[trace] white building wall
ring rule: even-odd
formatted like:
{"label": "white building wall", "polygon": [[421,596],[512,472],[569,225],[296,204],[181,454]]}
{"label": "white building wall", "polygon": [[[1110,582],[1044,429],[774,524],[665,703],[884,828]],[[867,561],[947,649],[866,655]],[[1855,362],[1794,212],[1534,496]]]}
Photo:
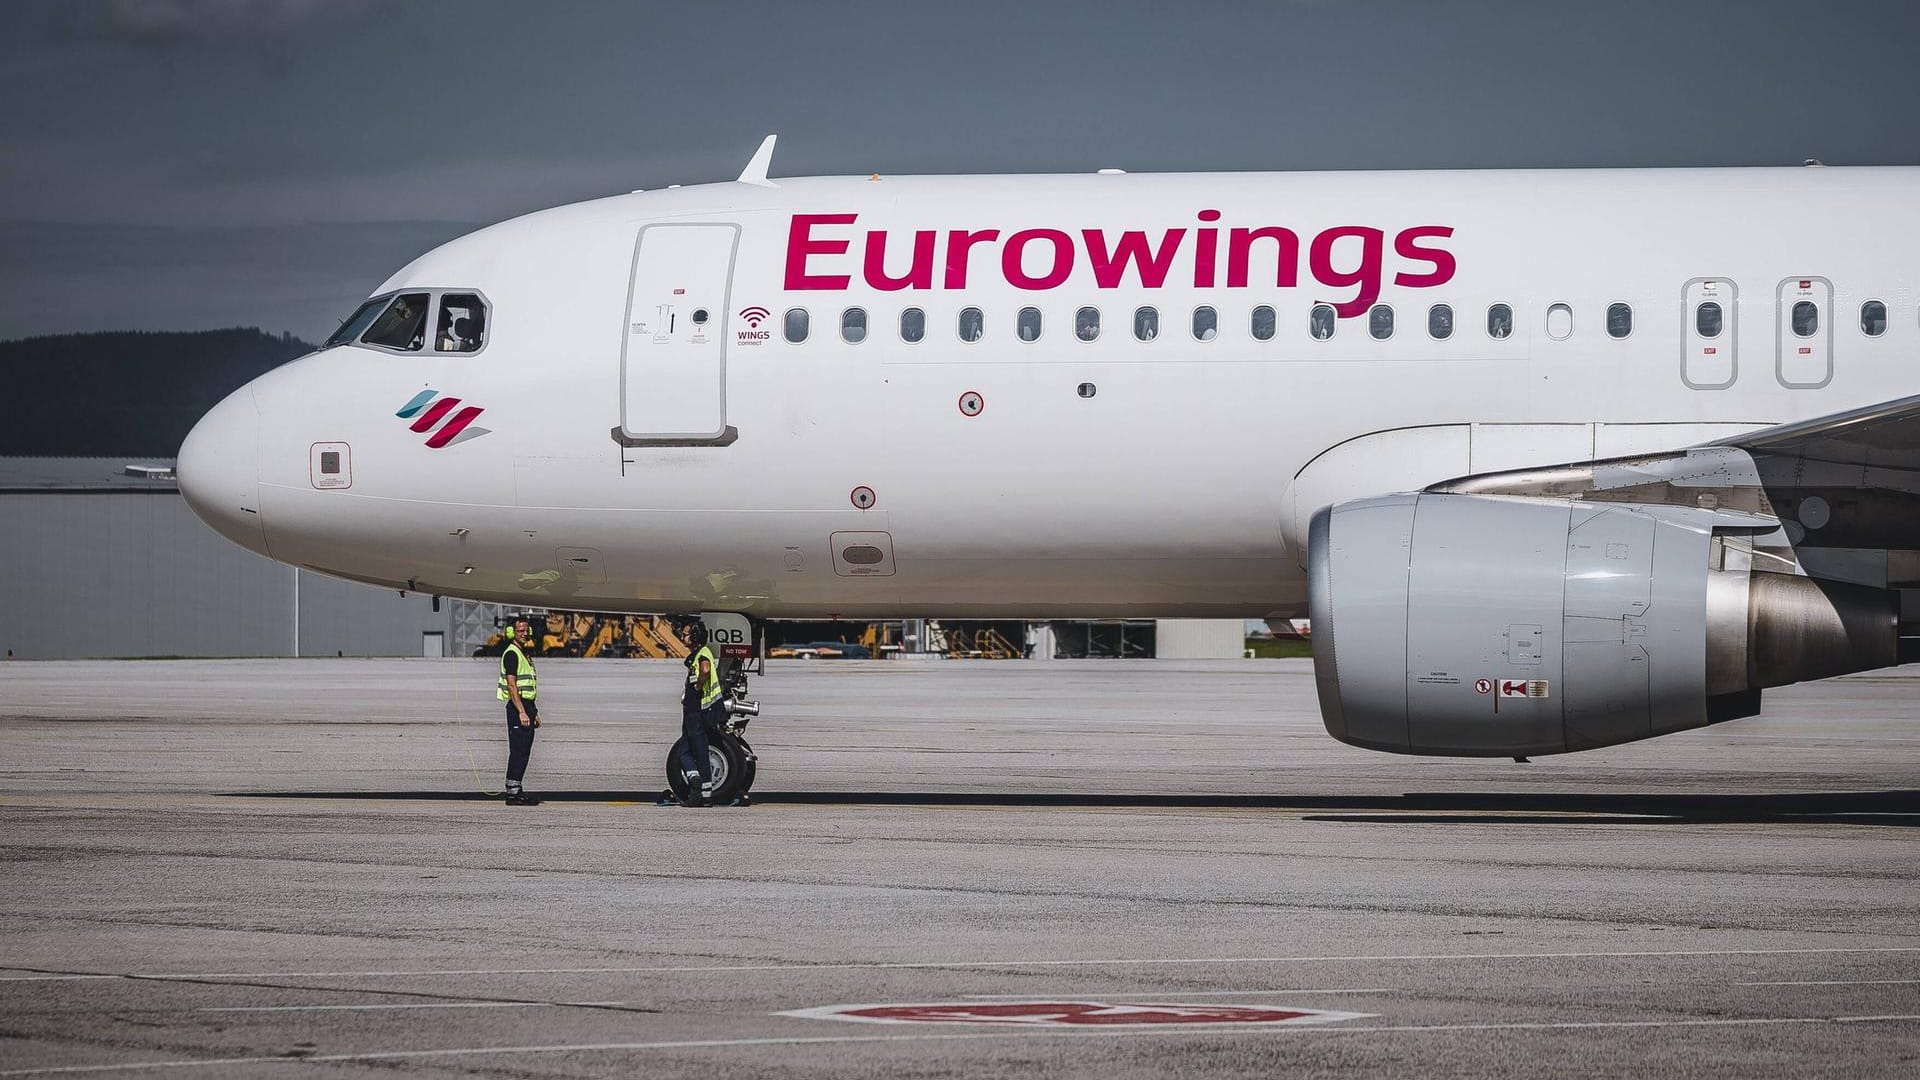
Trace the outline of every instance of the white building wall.
{"label": "white building wall", "polygon": [[1244,620],[1162,619],[1157,621],[1155,629],[1155,656],[1161,659],[1205,659],[1242,658],[1245,648]]}
{"label": "white building wall", "polygon": [[430,599],[334,580],[278,564],[231,544],[204,526],[173,491],[0,492],[0,650],[21,659],[178,656],[289,656],[294,649],[294,587],[298,577],[302,652],[307,655],[420,655],[422,631],[448,629],[448,614],[431,612]]}

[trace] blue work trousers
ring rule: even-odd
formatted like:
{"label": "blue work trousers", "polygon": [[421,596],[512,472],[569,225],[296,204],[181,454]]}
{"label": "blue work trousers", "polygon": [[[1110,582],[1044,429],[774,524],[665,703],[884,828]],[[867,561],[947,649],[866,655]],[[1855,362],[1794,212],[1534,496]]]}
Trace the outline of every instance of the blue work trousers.
{"label": "blue work trousers", "polygon": [[[517,785],[522,781],[527,768],[537,729],[531,726],[520,727],[518,713],[510,700],[505,707],[508,728],[509,756],[506,779],[512,784]],[[528,700],[524,702],[529,718],[538,718],[536,702]]]}
{"label": "blue work trousers", "polygon": [[692,705],[683,705],[683,723],[682,766],[683,772],[697,772],[703,784],[712,782],[707,722],[710,710],[704,710]]}

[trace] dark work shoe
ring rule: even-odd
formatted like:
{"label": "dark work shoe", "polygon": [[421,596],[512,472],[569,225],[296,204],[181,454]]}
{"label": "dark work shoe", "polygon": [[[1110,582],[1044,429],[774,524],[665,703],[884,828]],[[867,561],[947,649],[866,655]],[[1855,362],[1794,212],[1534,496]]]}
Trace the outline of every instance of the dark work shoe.
{"label": "dark work shoe", "polygon": [[528,793],[522,792],[521,793],[509,794],[505,796],[504,801],[506,805],[517,806],[535,806],[540,804],[540,800]]}

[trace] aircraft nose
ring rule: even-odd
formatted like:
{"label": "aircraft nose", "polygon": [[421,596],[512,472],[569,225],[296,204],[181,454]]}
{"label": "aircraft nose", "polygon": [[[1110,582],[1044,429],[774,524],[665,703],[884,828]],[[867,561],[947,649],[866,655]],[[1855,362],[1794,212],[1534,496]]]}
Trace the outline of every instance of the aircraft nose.
{"label": "aircraft nose", "polygon": [[251,389],[244,387],[227,396],[196,423],[181,446],[175,466],[178,486],[190,509],[213,530],[248,549],[265,555],[266,545],[260,510],[257,461],[260,420],[257,405]]}

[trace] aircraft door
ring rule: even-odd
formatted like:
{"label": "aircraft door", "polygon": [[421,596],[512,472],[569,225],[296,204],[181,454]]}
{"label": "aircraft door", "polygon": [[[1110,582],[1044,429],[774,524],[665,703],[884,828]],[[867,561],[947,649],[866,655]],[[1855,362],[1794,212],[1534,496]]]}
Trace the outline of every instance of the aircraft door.
{"label": "aircraft door", "polygon": [[1722,389],[1731,386],[1737,377],[1737,288],[1730,280],[1717,278],[1696,278],[1686,283],[1683,296],[1684,343],[1683,380],[1686,386],[1698,390]]}
{"label": "aircraft door", "polygon": [[1788,388],[1811,389],[1825,386],[1833,377],[1832,341],[1833,337],[1832,287],[1829,280],[1817,277],[1784,279],[1778,287],[1776,305],[1776,376],[1781,385]]}
{"label": "aircraft door", "polygon": [[669,223],[644,226],[636,239],[621,352],[622,411],[615,438],[624,445],[728,445],[738,434],[726,421],[725,354],[731,272],[740,233],[739,226],[727,223]]}

